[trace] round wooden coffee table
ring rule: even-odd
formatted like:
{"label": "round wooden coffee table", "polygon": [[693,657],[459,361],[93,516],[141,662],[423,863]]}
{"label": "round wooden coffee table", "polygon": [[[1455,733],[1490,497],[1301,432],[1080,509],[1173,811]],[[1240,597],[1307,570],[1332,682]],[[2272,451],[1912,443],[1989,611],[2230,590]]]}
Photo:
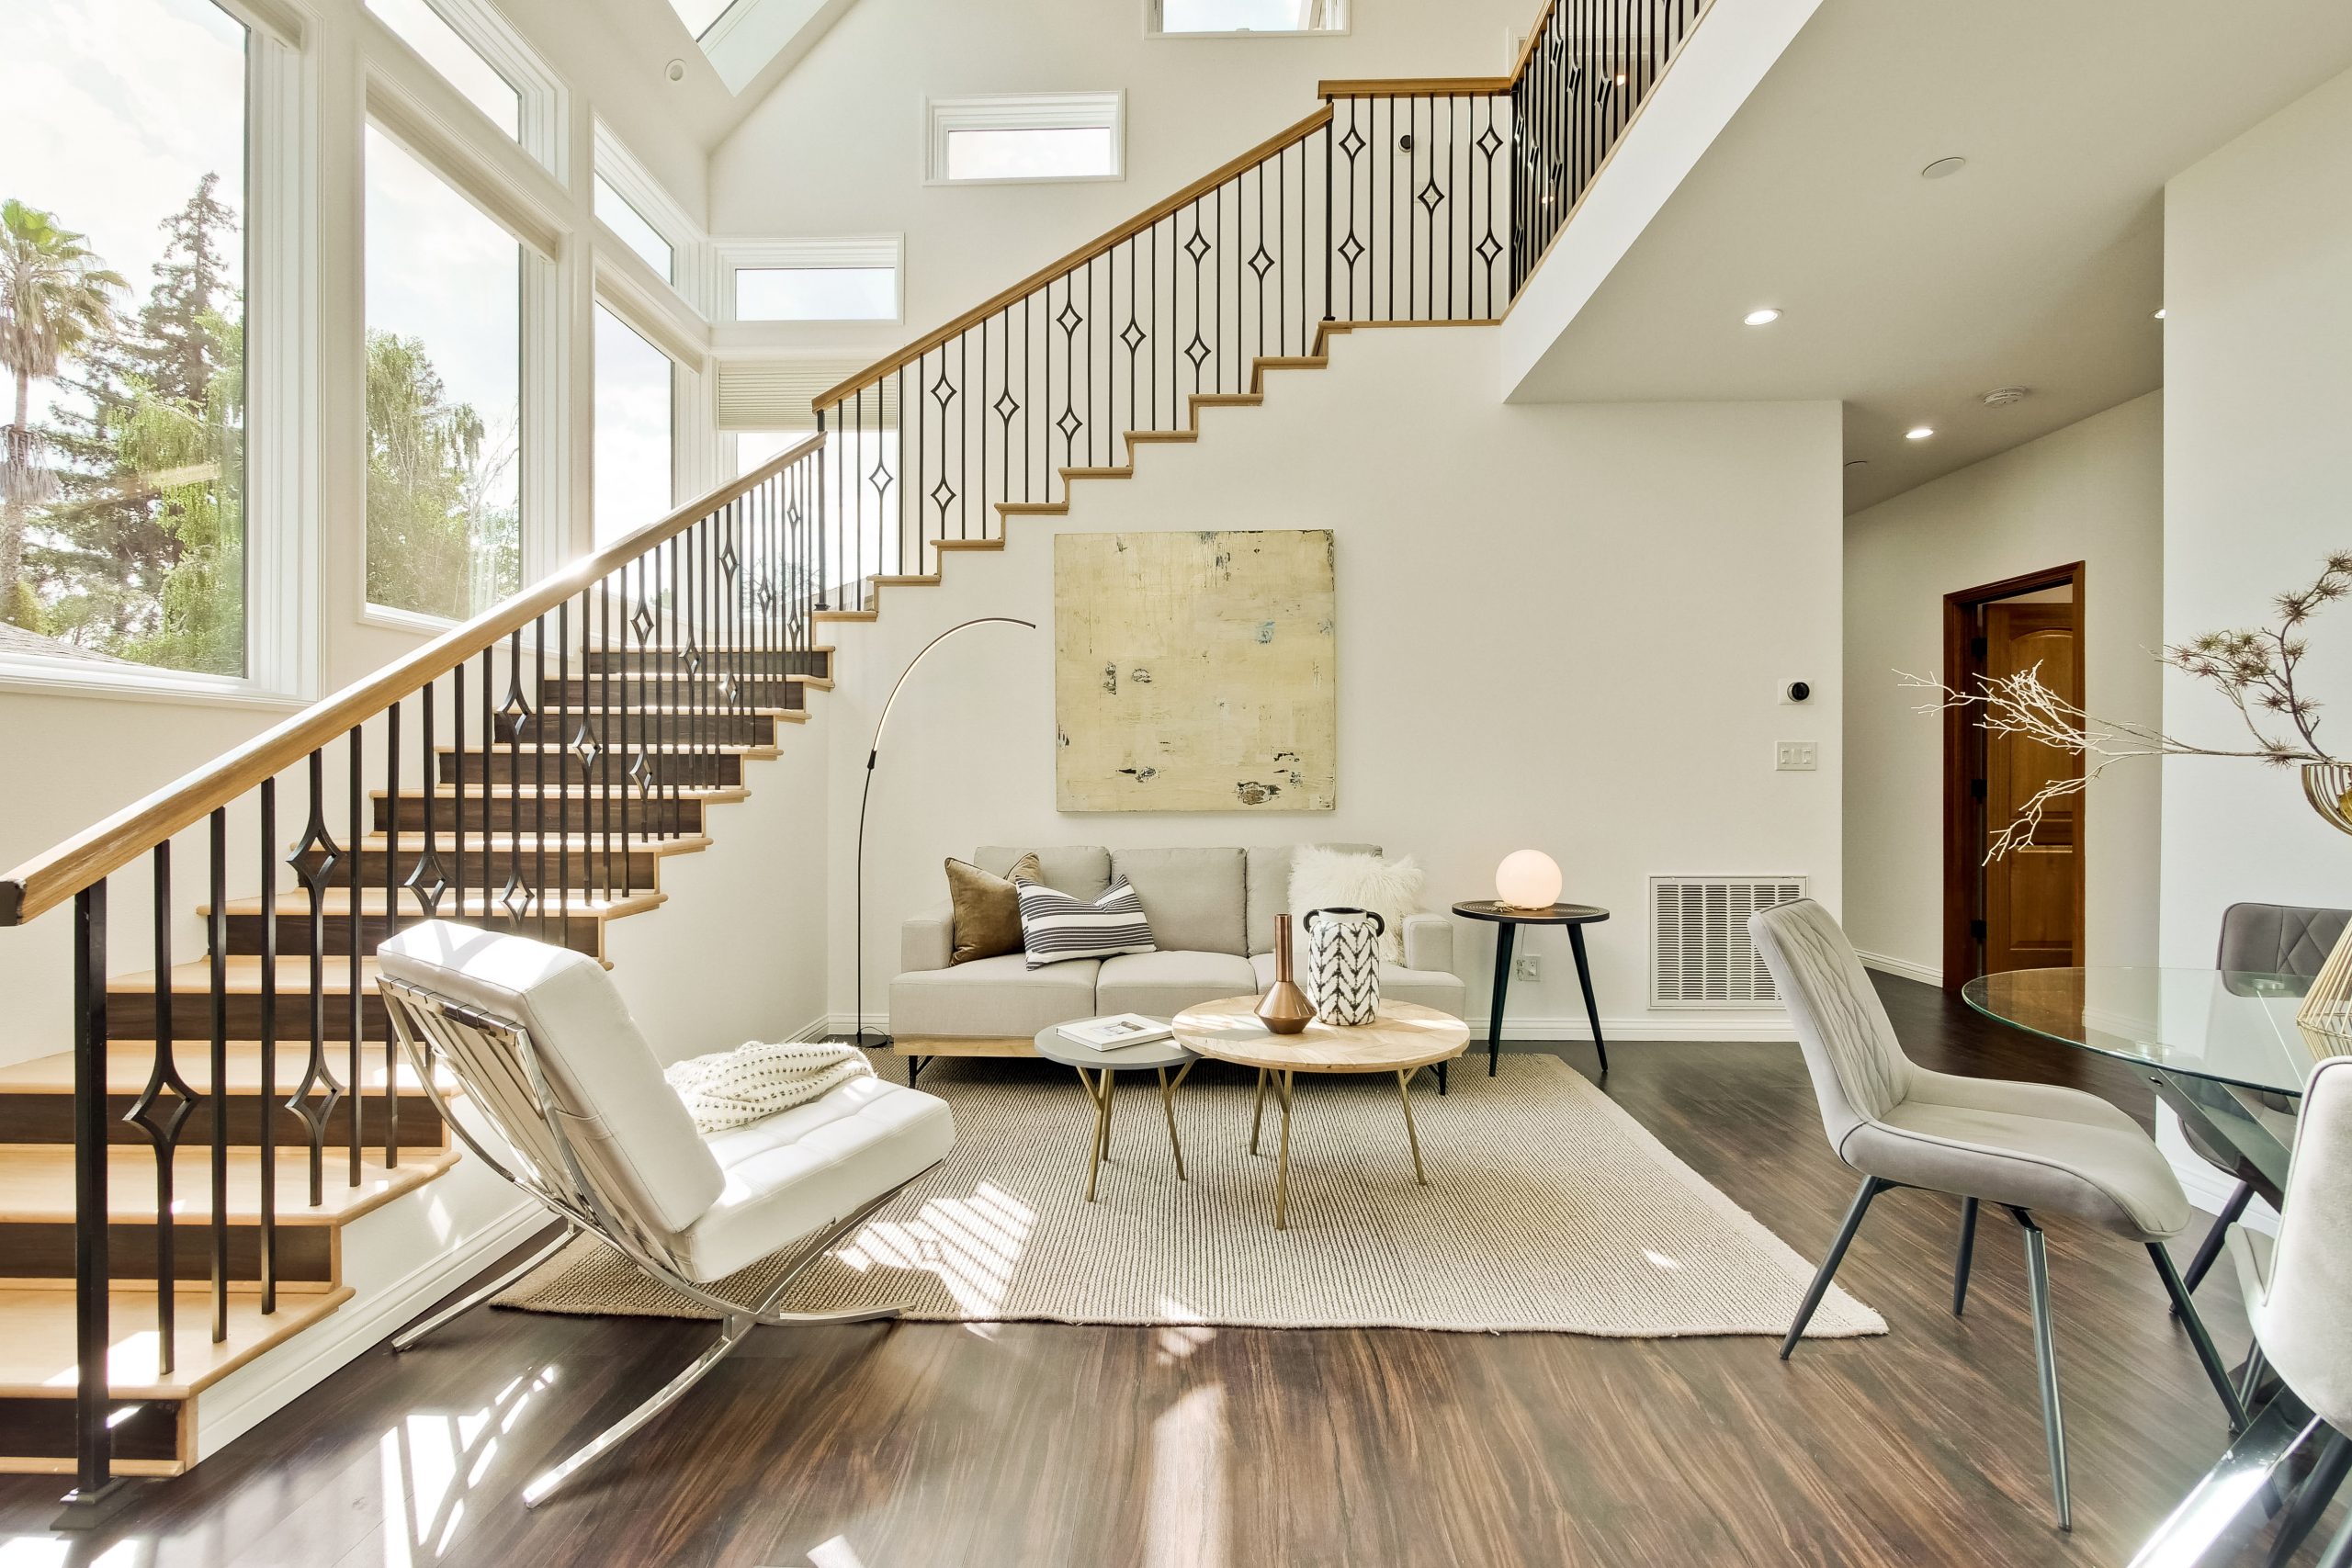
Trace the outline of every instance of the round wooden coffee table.
{"label": "round wooden coffee table", "polygon": [[1175,1041],[1198,1055],[1258,1069],[1250,1152],[1257,1153],[1265,1090],[1272,1082],[1283,1112],[1273,1208],[1275,1229],[1286,1228],[1287,1173],[1293,1089],[1296,1074],[1393,1073],[1397,1083],[1418,1181],[1427,1185],[1409,1100],[1409,1083],[1419,1068],[1446,1062],[1462,1054],[1469,1039],[1467,1025],[1453,1016],[1416,1004],[1383,1001],[1373,1024],[1343,1028],[1315,1021],[1297,1035],[1273,1035],[1255,1016],[1258,997],[1225,998],[1186,1009],[1171,1021]]}

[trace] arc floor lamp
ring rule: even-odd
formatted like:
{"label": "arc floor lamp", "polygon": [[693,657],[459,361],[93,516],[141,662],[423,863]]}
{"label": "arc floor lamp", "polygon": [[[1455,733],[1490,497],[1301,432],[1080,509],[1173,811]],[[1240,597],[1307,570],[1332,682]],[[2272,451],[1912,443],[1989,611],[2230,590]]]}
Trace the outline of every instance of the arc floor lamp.
{"label": "arc floor lamp", "polygon": [[[1006,624],[1036,630],[1036,623],[1012,616],[984,616],[968,620],[945,629],[921,649],[894,682],[876,724],[866,763],[861,802],[857,840],[855,935],[856,999],[854,1042],[862,1048],[877,1049],[891,1043],[891,1036],[882,1033],[867,1034],[864,1004],[865,973],[863,964],[865,869],[865,846],[867,812],[880,743],[892,709],[909,678],[933,650],[957,633],[986,624]],[[910,1080],[916,1068],[910,1060]]]}

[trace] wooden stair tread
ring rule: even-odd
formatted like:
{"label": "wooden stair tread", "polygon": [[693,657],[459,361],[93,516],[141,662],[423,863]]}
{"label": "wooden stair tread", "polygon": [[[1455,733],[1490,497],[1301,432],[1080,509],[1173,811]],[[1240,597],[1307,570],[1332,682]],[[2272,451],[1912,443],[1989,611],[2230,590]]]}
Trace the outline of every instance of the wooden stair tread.
{"label": "wooden stair tread", "polygon": [[[481,788],[469,782],[461,792],[456,784],[437,784],[429,792],[436,801],[494,799],[597,800],[605,798],[605,791],[592,784],[551,781],[544,786],[529,784],[493,784]],[[707,804],[731,804],[750,798],[750,789],[744,785],[679,784],[673,792],[666,784],[662,788],[662,798]],[[399,799],[421,802],[427,792],[423,787],[403,787],[399,793]],[[379,788],[371,792],[371,798],[379,801],[389,798],[390,792]],[[545,748],[527,746],[521,748],[526,754],[545,751]]]}
{"label": "wooden stair tread", "polygon": [[[160,1372],[156,1327],[157,1290],[120,1285],[109,1291],[108,1389],[116,1399],[184,1400],[332,1314],[355,1293],[348,1285],[315,1292],[281,1292],[275,1314],[264,1316],[257,1289],[232,1289],[229,1294],[228,1337],[218,1345],[210,1339],[211,1303],[208,1285],[175,1290],[175,1371]],[[67,1289],[0,1290],[0,1397],[72,1399],[76,1386],[74,1293]]]}
{"label": "wooden stair tread", "polygon": [[[75,1088],[73,1053],[64,1051],[0,1067],[0,1095],[72,1095]],[[118,1040],[108,1042],[107,1066],[107,1091],[112,1095],[135,1096],[146,1087],[154,1055],[153,1042]],[[257,1094],[261,1082],[259,1043],[253,1041],[225,1042],[228,1090],[232,1094]],[[198,1095],[210,1092],[209,1040],[187,1039],[175,1043],[174,1061],[181,1078]],[[290,1094],[300,1084],[308,1061],[308,1037],[280,1041],[275,1067],[278,1094]],[[383,1041],[376,1037],[362,1046],[362,1090],[368,1096],[371,1122],[385,1083]],[[348,1042],[329,1040],[326,1052],[340,1081],[348,1067]],[[403,1096],[422,1094],[419,1081],[402,1056],[398,1059],[398,1081]],[[444,1081],[444,1092],[454,1092],[454,1084]]]}
{"label": "wooden stair tread", "polygon": [[[698,755],[722,753],[760,760],[772,759],[781,754],[774,743],[710,742],[707,743],[663,741],[641,742],[633,738],[624,747],[619,740],[599,747],[603,752],[633,754],[640,750],[654,755]],[[511,752],[525,756],[541,752],[550,756],[574,757],[570,746],[550,742],[512,744],[495,741],[490,750],[503,755]],[[482,747],[470,744],[466,746],[436,745],[437,756],[463,755],[476,759],[485,754]],[[788,709],[792,716],[790,722],[805,722],[805,712]]]}
{"label": "wooden stair tread", "polygon": [[[482,849],[531,851],[543,849],[552,852],[561,849],[605,851],[608,842],[602,833],[575,831],[571,833],[503,829],[492,832],[437,830],[430,836],[435,850],[453,853],[461,849],[469,852]],[[697,852],[711,846],[709,836],[696,833],[670,837],[656,837],[614,834],[609,842],[614,852],[662,855]],[[362,841],[362,849],[381,850],[389,846],[403,850],[421,850],[427,846],[426,832],[403,829],[395,841],[384,833],[370,833]]]}
{"label": "wooden stair tread", "polygon": [[[335,1145],[327,1152],[321,1205],[309,1205],[309,1152],[281,1149],[276,1154],[277,1224],[291,1225],[333,1225],[347,1223],[442,1173],[458,1157],[455,1147],[402,1149],[401,1165],[388,1169],[380,1164],[380,1149],[365,1150],[360,1186],[347,1186],[348,1166],[345,1146]],[[71,1224],[74,1219],[74,1151],[70,1145],[0,1145],[0,1224]],[[134,1145],[108,1145],[108,1214],[122,1224],[150,1221],[155,1216],[155,1158],[152,1149]],[[210,1149],[207,1143],[182,1145],[174,1157],[174,1213],[181,1224],[209,1223],[211,1214]],[[260,1156],[257,1148],[233,1145],[228,1152],[228,1216],[233,1223],[258,1224]]]}

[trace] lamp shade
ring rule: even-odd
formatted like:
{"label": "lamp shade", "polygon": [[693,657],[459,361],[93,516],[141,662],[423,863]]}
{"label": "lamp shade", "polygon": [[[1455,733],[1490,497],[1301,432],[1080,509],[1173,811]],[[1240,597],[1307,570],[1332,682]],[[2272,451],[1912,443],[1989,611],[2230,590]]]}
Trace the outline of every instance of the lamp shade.
{"label": "lamp shade", "polygon": [[1540,851],[1521,850],[1510,854],[1499,863],[1495,880],[1498,902],[1518,909],[1546,908],[1557,901],[1563,884],[1562,873],[1555,861]]}

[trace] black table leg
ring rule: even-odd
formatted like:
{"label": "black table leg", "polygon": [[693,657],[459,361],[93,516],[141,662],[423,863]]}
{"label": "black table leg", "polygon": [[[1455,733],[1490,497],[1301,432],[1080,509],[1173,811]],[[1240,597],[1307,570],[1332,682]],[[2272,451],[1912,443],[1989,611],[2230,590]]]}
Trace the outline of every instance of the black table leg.
{"label": "black table leg", "polygon": [[1589,975],[1585,943],[1580,926],[1571,924],[1567,928],[1588,1017],[1593,1034],[1600,1071],[1605,1075],[1608,1066],[1605,1045]]}
{"label": "black table leg", "polygon": [[1497,1074],[1501,1032],[1505,1011],[1507,991],[1510,976],[1516,925],[1505,920],[1498,924],[1497,951],[1491,997],[1488,1040],[1490,1077]]}

